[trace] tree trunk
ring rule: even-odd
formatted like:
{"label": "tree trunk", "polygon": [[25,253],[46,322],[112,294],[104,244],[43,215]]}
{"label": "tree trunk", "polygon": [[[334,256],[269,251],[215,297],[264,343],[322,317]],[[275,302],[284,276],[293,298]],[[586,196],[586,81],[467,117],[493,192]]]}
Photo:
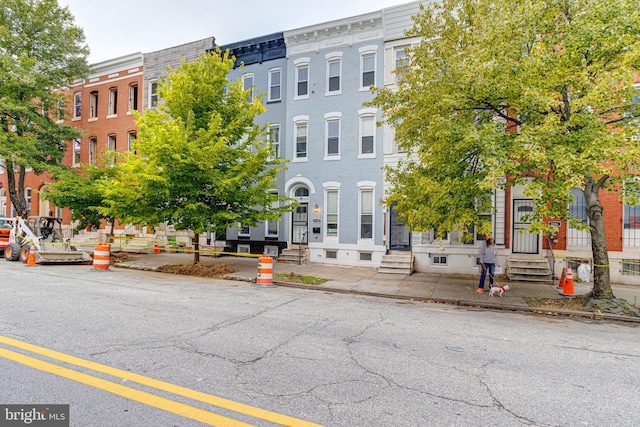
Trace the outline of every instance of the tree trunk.
{"label": "tree trunk", "polygon": [[[15,210],[16,215],[26,219],[28,215],[25,199],[24,190],[24,177],[25,171],[22,166],[18,166],[18,174],[19,176],[16,189],[16,182],[14,170],[14,164],[10,159],[6,159],[5,166],[6,164],[7,178],[7,185],[11,203]],[[7,213],[2,213],[3,215]]]}
{"label": "tree trunk", "polygon": [[194,236],[192,242],[194,249],[194,265],[200,263],[199,239],[200,234],[198,233],[194,233]]}
{"label": "tree trunk", "polygon": [[611,286],[609,261],[604,224],[604,215],[603,208],[599,199],[599,191],[601,186],[609,177],[604,177],[596,182],[590,177],[585,178],[585,186],[584,193],[591,236],[594,274],[594,285],[590,297],[596,299],[613,299],[614,297]]}

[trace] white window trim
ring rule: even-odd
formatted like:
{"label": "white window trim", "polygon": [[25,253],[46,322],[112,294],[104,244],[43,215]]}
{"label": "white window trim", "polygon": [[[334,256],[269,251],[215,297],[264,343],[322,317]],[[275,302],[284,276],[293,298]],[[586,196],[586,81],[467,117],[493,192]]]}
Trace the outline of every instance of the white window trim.
{"label": "white window trim", "polygon": [[[78,91],[77,91],[73,93],[73,114],[72,119],[74,120],[78,120],[81,118],[82,114],[82,92]],[[77,114],[78,111],[78,107],[76,97],[77,94],[79,94],[79,102],[80,114]]]}
{"label": "white window trim", "polygon": [[135,88],[136,95],[137,101],[135,107],[139,108],[140,104],[140,96],[139,85],[136,83],[132,83],[128,85],[128,105],[127,114],[130,115],[132,114],[131,111],[138,111],[138,109],[134,107],[134,100],[132,94],[133,96],[134,91],[133,89]]}
{"label": "white window trim", "polygon": [[244,88],[245,86],[245,80],[251,78],[252,83],[250,89],[249,87],[251,100],[253,101],[253,100],[255,96],[255,77],[254,73],[246,73],[242,75],[243,90],[248,90]]}
{"label": "white window trim", "polygon": [[[244,225],[240,223],[238,223],[238,236],[246,237],[250,236],[251,232],[251,227],[248,227]],[[249,229],[248,233],[243,233],[242,230],[246,227]]]}
{"label": "white window trim", "polygon": [[273,148],[273,141],[272,136],[273,134],[272,129],[276,129],[275,128],[279,129],[278,136],[278,155],[275,155],[275,153],[273,153],[273,150],[268,159],[270,160],[274,160],[278,158],[282,158],[282,132],[281,125],[276,123],[277,124],[272,124],[268,126],[269,131],[268,140],[272,147]]}
{"label": "white window trim", "polygon": [[[148,83],[148,108],[157,108],[158,103],[159,104],[160,100],[159,96],[157,92],[159,80],[157,79],[150,79]],[[156,85],[156,89],[155,94],[157,100],[155,106],[152,102],[152,100],[153,95],[152,89],[154,83]]]}
{"label": "white window trim", "polygon": [[[265,223],[265,237],[279,237],[280,225],[281,221],[277,220],[266,220]],[[276,223],[276,230],[275,234],[270,234],[269,231],[269,223],[273,221],[277,222]],[[271,190],[268,192],[274,194],[278,197],[278,191],[276,190]],[[276,207],[279,207],[279,202],[278,203],[277,201],[272,204]]]}
{"label": "white window trim", "polygon": [[[368,107],[358,110],[359,122],[358,147],[358,159],[376,158],[376,154],[377,132],[376,133],[377,125],[377,108]],[[373,143],[373,153],[366,153],[366,154],[362,152],[363,124],[363,118],[371,118],[374,120]]]}
{"label": "white window trim", "polygon": [[[292,158],[291,162],[308,162],[309,156],[309,115],[301,115],[293,117],[294,126],[293,133],[293,145]],[[307,127],[306,156],[298,158],[297,155],[297,126],[302,123],[305,123]]]}
{"label": "white window trim", "polygon": [[[340,230],[340,192],[341,182],[323,182],[324,196],[324,204],[325,208],[323,214],[323,220],[325,225],[323,234],[325,242],[330,242],[335,243],[339,242]],[[329,236],[328,233],[328,220],[327,222],[328,210],[327,208],[328,204],[328,198],[327,196],[329,191],[337,191],[337,218],[338,230],[335,236]]]}
{"label": "white window trim", "polygon": [[96,163],[97,147],[97,137],[93,136],[88,139],[89,143],[89,164],[91,164],[92,165]]}
{"label": "white window trim", "polygon": [[[72,167],[77,167],[79,166],[81,162],[80,160],[81,156],[82,146],[81,138],[77,138],[72,141],[73,146],[72,153]],[[77,152],[76,149],[76,143],[78,146]],[[76,152],[77,154],[77,159],[76,156]]]}
{"label": "white window trim", "polygon": [[[113,118],[117,117],[117,98],[118,88],[116,87],[111,87],[110,89],[109,87],[108,98],[108,107],[107,114],[106,118]],[[114,92],[115,94],[115,102],[111,102],[113,101],[112,96]],[[111,112],[115,110],[115,114]]]}
{"label": "white window trim", "polygon": [[[366,243],[370,244],[375,241],[376,207],[376,195],[375,191],[377,183],[374,181],[361,181],[357,182],[358,192],[358,197],[357,238],[358,244],[362,243]],[[372,203],[372,213],[371,211],[372,219],[371,223],[372,227],[372,238],[361,238],[360,234],[361,232],[362,204],[362,191],[371,191]]]}
{"label": "white window trim", "polygon": [[370,90],[370,86],[364,86],[363,78],[364,70],[363,65],[364,56],[369,55],[373,55],[374,59],[374,70],[373,68],[374,76],[374,87],[376,86],[375,82],[378,75],[377,62],[377,54],[378,46],[374,45],[362,46],[364,47],[359,48],[360,60],[360,65],[359,84],[360,86],[359,91],[364,92]]}
{"label": "white window trim", "polygon": [[[294,100],[309,99],[310,95],[310,75],[311,77],[310,60],[311,60],[308,56],[303,58],[299,58],[294,61]],[[305,66],[307,67],[307,94],[303,95],[298,95],[298,69]]]}
{"label": "white window trim", "polygon": [[[331,113],[326,113],[324,117],[325,121],[325,139],[324,160],[331,161],[341,160],[341,144],[342,122],[341,118],[343,113],[339,112],[329,112]],[[328,155],[329,122],[331,121],[338,121],[338,155]]]}
{"label": "white window trim", "polygon": [[[268,93],[267,102],[277,102],[282,100],[282,78],[283,74],[282,72],[282,68],[275,68],[269,70],[268,81]],[[280,90],[280,94],[278,98],[272,98],[272,92],[273,82],[272,77],[275,72],[280,72],[280,80],[279,84]]]}
{"label": "white window trim", "polygon": [[[332,96],[341,95],[344,82],[343,80],[342,63],[343,52],[332,52],[325,55],[326,63],[326,79],[325,83],[326,87],[325,96]],[[334,62],[339,62],[339,72],[338,76],[339,80],[339,89],[335,91],[329,91],[330,77],[330,64]]]}

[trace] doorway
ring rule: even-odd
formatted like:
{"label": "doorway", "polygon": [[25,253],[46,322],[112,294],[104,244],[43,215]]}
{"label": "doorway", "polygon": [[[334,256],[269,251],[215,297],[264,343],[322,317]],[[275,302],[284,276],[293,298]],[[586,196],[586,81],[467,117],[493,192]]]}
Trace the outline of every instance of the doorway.
{"label": "doorway", "polygon": [[533,199],[513,199],[513,243],[512,252],[520,254],[539,254],[539,234],[529,233],[528,229],[531,222],[526,216],[532,214],[534,209]]}

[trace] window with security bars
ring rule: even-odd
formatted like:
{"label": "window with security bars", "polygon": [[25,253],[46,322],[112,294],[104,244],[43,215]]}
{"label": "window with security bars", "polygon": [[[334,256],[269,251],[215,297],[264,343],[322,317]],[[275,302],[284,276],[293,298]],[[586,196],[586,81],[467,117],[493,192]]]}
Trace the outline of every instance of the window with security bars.
{"label": "window with security bars", "polygon": [[622,275],[629,275],[636,276],[640,275],[640,259],[624,259],[622,262]]}
{"label": "window with security bars", "polygon": [[[573,190],[572,188],[573,202],[568,205],[569,217],[583,224],[588,224],[588,220],[586,208],[586,202],[582,190],[575,188]],[[567,228],[567,246],[591,246],[591,237],[589,231],[576,228],[576,226],[570,224]]]}
{"label": "window with security bars", "polygon": [[623,247],[640,247],[640,205],[631,206],[625,204],[623,212]]}

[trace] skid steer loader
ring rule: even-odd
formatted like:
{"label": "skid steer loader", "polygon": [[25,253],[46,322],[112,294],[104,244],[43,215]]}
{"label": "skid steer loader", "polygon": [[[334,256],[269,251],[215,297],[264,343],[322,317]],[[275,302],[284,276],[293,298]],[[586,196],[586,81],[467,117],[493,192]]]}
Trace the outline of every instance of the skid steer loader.
{"label": "skid steer loader", "polygon": [[4,252],[5,259],[9,261],[22,261],[26,264],[31,247],[35,250],[35,256],[36,262],[41,264],[62,263],[66,264],[87,263],[92,260],[88,253],[76,250],[68,241],[64,241],[61,228],[62,218],[53,217],[30,216],[26,221],[19,217],[15,218],[10,234],[8,243]]}

